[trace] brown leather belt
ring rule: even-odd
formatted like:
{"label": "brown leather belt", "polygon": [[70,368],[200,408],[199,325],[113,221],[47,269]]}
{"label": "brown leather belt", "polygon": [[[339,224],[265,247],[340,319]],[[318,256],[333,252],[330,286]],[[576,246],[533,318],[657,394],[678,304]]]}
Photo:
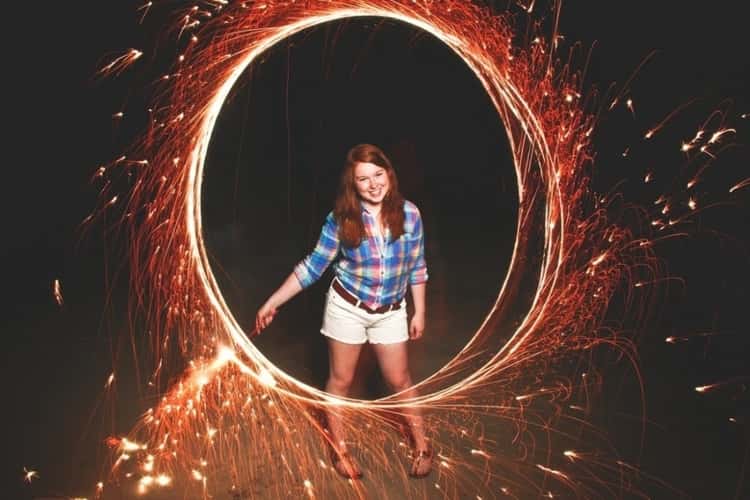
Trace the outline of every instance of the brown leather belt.
{"label": "brown leather belt", "polygon": [[336,278],[332,283],[332,288],[346,301],[353,305],[362,309],[371,314],[380,314],[394,310],[400,309],[401,305],[400,301],[392,304],[385,305],[375,309],[369,307],[356,297],[345,289]]}

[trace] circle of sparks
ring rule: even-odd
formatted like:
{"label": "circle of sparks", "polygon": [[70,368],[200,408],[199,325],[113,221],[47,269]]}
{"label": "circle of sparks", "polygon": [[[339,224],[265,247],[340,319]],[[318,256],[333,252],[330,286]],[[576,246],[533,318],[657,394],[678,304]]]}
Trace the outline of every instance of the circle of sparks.
{"label": "circle of sparks", "polygon": [[[589,140],[595,119],[584,111],[579,76],[554,60],[557,39],[535,39],[525,47],[515,47],[507,19],[471,3],[458,0],[441,2],[401,0],[308,0],[304,2],[211,3],[211,10],[191,6],[180,18],[179,35],[186,45],[172,71],[160,78],[165,91],[150,111],[150,128],[134,151],[96,173],[104,178],[108,168],[125,167],[133,177],[131,195],[124,203],[124,220],[131,242],[133,287],[139,303],[148,304],[155,367],[149,382],[157,387],[170,350],[178,349],[189,366],[183,375],[144,416],[140,424],[151,449],[160,450],[159,459],[149,453],[143,477],[153,484],[155,471],[174,470],[176,460],[189,476],[206,484],[205,457],[253,455],[238,445],[238,433],[266,432],[271,425],[281,426],[273,444],[254,440],[250,446],[258,456],[274,447],[302,457],[306,490],[312,491],[319,459],[301,450],[295,433],[299,422],[308,422],[315,433],[327,434],[308,414],[308,409],[329,406],[364,417],[368,435],[358,434],[365,445],[387,440],[367,420],[418,405],[436,420],[443,411],[488,415],[512,423],[519,461],[528,460],[540,439],[521,437],[534,432],[550,433],[555,424],[532,409],[538,399],[554,406],[556,416],[563,401],[576,412],[584,409],[572,401],[599,378],[590,356],[581,355],[600,345],[617,348],[632,358],[629,341],[599,327],[612,295],[632,268],[639,267],[639,276],[654,272],[646,262],[653,258],[648,241],[638,239],[606,218],[608,199],[592,195],[585,166],[592,158]],[[461,58],[483,86],[505,127],[517,177],[519,213],[511,264],[495,303],[468,343],[445,366],[417,385],[420,396],[408,400],[395,395],[372,401],[336,397],[299,381],[279,369],[256,348],[231,313],[213,276],[202,235],[201,192],[205,161],[212,132],[226,98],[247,68],[265,51],[293,35],[317,25],[357,17],[379,17],[405,23],[434,36]],[[147,446],[120,441],[116,469],[133,453],[146,453]],[[550,458],[533,468],[574,488],[568,474],[550,467]],[[471,446],[471,457],[491,461],[490,446],[480,441]],[[520,473],[510,483],[517,492],[529,487],[531,473]],[[578,366],[574,375],[556,369],[564,359]],[[441,472],[456,466],[447,455],[440,455]],[[258,466],[236,460],[234,472]],[[563,458],[572,461],[583,456],[567,450]],[[458,437],[476,438],[463,428]],[[118,204],[117,195],[106,202],[107,207]]]}
{"label": "circle of sparks", "polygon": [[[541,199],[546,202],[546,228],[543,260],[548,264],[540,270],[539,283],[546,285],[538,289],[532,308],[539,310],[523,321],[500,351],[471,375],[445,388],[421,396],[418,402],[436,401],[470,389],[512,357],[533,334],[535,317],[543,313],[554,287],[556,265],[559,261],[565,229],[565,209],[559,183],[559,158],[555,158],[548,143],[543,124],[516,84],[509,61],[512,57],[508,40],[497,39],[491,44],[478,44],[465,33],[458,32],[451,8],[434,5],[427,9],[413,10],[402,2],[374,2],[370,5],[320,2],[312,15],[308,6],[303,17],[299,17],[299,9],[291,4],[275,13],[273,26],[266,25],[263,19],[251,14],[246,16],[247,27],[243,51],[231,54],[231,62],[217,74],[212,74],[216,87],[204,94],[207,98],[193,134],[192,148],[185,160],[185,180],[184,221],[188,239],[188,254],[194,263],[194,272],[219,323],[228,336],[228,343],[241,350],[254,367],[243,367],[261,383],[270,384],[287,396],[325,403],[384,406],[403,405],[406,401],[389,398],[375,402],[335,398],[284,373],[262,355],[236,320],[223,298],[212,272],[202,235],[201,194],[206,155],[214,125],[228,95],[246,69],[266,50],[297,33],[320,24],[356,17],[381,17],[403,22],[429,33],[450,47],[469,67],[485,88],[507,128],[517,175],[520,205],[518,236],[531,231],[532,213]],[[481,327],[460,354],[436,374],[419,384],[427,387],[433,378],[443,374],[470,352],[482,333]],[[520,242],[516,240],[510,265],[512,270],[518,260]],[[222,361],[240,362],[229,350],[219,356]],[[503,301],[511,271],[501,289],[496,306]],[[499,22],[492,27],[496,35],[505,32],[504,27]],[[531,173],[534,168],[541,170],[538,176]],[[237,32],[245,32],[242,27],[236,26]],[[545,179],[546,185],[539,185],[540,179]],[[493,316],[492,311],[484,324]]]}

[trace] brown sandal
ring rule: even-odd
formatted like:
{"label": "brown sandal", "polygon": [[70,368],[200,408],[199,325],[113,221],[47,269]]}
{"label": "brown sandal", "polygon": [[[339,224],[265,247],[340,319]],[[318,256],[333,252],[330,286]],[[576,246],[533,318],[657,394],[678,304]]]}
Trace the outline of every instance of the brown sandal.
{"label": "brown sandal", "polygon": [[[433,450],[432,447],[429,447],[425,450],[415,450],[416,455],[413,460],[409,474],[411,477],[418,478],[423,478],[429,475],[432,469]],[[420,473],[419,470],[422,463],[427,460],[431,461],[426,471]]]}
{"label": "brown sandal", "polygon": [[362,473],[357,466],[355,462],[347,450],[337,451],[331,446],[330,449],[330,456],[333,467],[339,475],[346,479],[359,479],[362,477]]}

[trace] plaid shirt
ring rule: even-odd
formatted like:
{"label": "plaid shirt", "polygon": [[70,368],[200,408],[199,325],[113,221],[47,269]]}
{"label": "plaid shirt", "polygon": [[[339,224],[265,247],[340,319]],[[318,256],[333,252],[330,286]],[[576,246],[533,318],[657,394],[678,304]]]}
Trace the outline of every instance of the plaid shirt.
{"label": "plaid shirt", "polygon": [[412,202],[404,201],[404,233],[397,241],[390,241],[390,230],[386,229],[382,239],[378,235],[375,218],[363,208],[362,217],[367,237],[357,247],[349,248],[341,244],[339,238],[338,224],[332,212],[327,216],[318,241],[313,251],[294,267],[294,273],[303,288],[307,288],[319,279],[330,264],[338,257],[334,268],[336,277],[346,289],[356,296],[367,306],[375,308],[401,301],[405,297],[407,285],[425,283],[428,277],[424,253],[424,239],[422,222],[418,208]]}

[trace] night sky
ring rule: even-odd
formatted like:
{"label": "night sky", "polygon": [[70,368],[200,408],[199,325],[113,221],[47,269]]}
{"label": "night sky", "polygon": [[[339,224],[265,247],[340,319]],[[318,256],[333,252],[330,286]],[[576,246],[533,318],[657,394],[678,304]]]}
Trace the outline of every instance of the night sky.
{"label": "night sky", "polygon": [[[309,249],[334,198],[338,173],[348,147],[363,141],[381,145],[397,167],[403,193],[421,207],[440,262],[434,271],[450,294],[446,315],[481,319],[508,267],[517,213],[514,174],[503,127],[479,83],[457,57],[428,35],[394,22],[366,19],[318,27],[272,49],[242,80],[219,119],[208,156],[204,200],[206,239],[225,295],[241,323],[249,325],[260,303]],[[10,109],[2,187],[4,290],[2,313],[5,446],[0,475],[11,499],[81,494],[98,480],[103,435],[126,432],[148,403],[139,400],[130,355],[125,245],[105,220],[82,232],[78,226],[96,204],[97,186],[88,181],[98,166],[119,155],[139,128],[137,121],[145,103],[144,76],[160,64],[148,54],[118,79],[97,80],[94,73],[110,55],[159,41],[157,13],[139,28],[135,2],[86,0],[14,7],[5,24],[23,23],[26,29],[5,41],[6,109]],[[750,112],[750,59],[747,54],[747,17],[730,1],[675,6],[678,2],[571,2],[564,3],[559,27],[567,46],[578,39],[584,48],[592,47],[585,84],[604,93],[612,82],[623,83],[652,51],[657,51],[629,86],[636,117],[621,106],[603,116],[595,141],[594,188],[604,193],[616,185],[632,203],[649,204],[658,192],[644,188],[640,177],[647,162],[666,180],[681,173],[680,141],[691,138],[697,126],[713,109],[729,107],[736,118],[736,144],[706,177],[705,198],[723,202],[697,217],[687,238],[661,247],[669,276],[679,277],[653,305],[650,322],[638,335],[648,417],[641,467],[693,498],[749,498],[750,402],[750,341],[747,312],[750,296],[750,189],[727,195],[728,187],[750,175],[750,120],[738,116]],[[599,401],[613,444],[631,455],[638,454],[631,427],[639,415],[635,376],[625,366],[613,366],[610,389]],[[325,285],[318,284],[277,321],[280,330],[291,318],[316,328]],[[676,119],[657,149],[637,148],[643,132],[671,111],[690,100],[695,102]],[[278,365],[305,380],[321,385],[326,365],[313,357],[301,362],[280,360]],[[119,374],[117,401],[101,397],[114,362]],[[721,333],[677,346],[663,342],[667,335]],[[711,394],[697,394],[694,387],[732,378],[739,381]],[[65,304],[59,308],[50,291],[54,279],[61,280]],[[23,467],[39,470],[40,479],[30,486],[22,483]],[[135,117],[113,126],[110,116],[121,109]],[[259,341],[272,353],[280,344],[266,336]],[[587,52],[577,53],[580,66]]]}

